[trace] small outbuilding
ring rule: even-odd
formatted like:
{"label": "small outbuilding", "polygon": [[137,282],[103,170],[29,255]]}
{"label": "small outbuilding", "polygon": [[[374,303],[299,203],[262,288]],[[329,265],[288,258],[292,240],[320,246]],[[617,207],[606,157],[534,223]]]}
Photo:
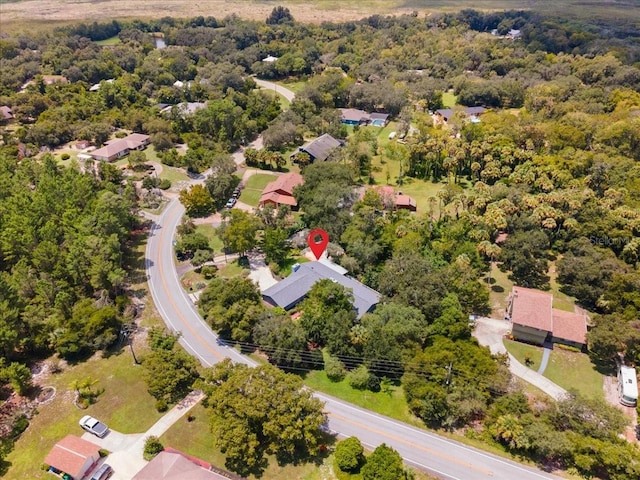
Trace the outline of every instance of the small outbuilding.
{"label": "small outbuilding", "polygon": [[92,443],[73,435],[68,435],[53,446],[43,462],[48,466],[49,471],[67,480],[81,480],[98,462],[100,458],[99,447]]}

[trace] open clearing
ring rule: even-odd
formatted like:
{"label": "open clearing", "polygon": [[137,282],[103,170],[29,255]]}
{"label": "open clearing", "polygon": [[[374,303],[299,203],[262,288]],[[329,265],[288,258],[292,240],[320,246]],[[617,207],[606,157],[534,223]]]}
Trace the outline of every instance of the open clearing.
{"label": "open clearing", "polygon": [[427,16],[435,12],[451,12],[469,8],[483,10],[531,9],[545,13],[577,18],[600,19],[615,19],[632,23],[640,18],[640,0],[603,0],[599,2],[590,2],[582,0],[560,0],[554,3],[543,0],[478,0],[471,2],[452,0],[298,0],[271,1],[261,0],[200,0],[196,3],[186,0],[140,0],[133,2],[122,0],[40,0],[12,1],[0,0],[0,16],[5,32],[9,28],[17,30],[28,28],[32,29],[37,24],[61,25],[79,21],[104,21],[112,19],[213,16],[219,19],[234,13],[244,18],[264,20],[275,6],[280,5],[288,7],[297,21],[317,23],[329,20],[335,22],[354,20],[373,14],[401,14],[417,12],[419,16]]}

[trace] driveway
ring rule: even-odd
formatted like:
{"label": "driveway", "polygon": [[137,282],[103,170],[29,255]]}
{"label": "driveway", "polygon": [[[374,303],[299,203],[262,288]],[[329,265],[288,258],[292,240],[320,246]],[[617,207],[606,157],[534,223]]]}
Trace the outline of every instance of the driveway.
{"label": "driveway", "polygon": [[144,433],[132,434],[125,434],[112,430],[103,438],[99,438],[87,432],[83,433],[82,438],[97,445],[101,448],[111,452],[105,460],[115,471],[110,480],[131,480],[148,462],[143,459],[144,441],[150,436],[160,437],[175,423],[179,420],[194,406],[204,398],[204,394],[200,391],[192,392],[169,411]]}
{"label": "driveway", "polygon": [[494,319],[486,317],[482,317],[476,320],[476,325],[473,334],[481,345],[488,346],[492,354],[502,354],[507,353],[509,358],[509,368],[512,374],[524,380],[540,389],[550,396],[556,399],[560,399],[566,395],[567,391],[542,375],[521,364],[517,359],[507,352],[503,342],[503,338],[511,329],[511,323],[503,320]]}

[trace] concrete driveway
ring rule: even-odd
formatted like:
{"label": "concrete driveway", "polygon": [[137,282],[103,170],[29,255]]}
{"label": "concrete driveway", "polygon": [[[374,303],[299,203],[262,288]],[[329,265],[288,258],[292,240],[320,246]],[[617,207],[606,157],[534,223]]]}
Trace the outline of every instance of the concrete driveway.
{"label": "concrete driveway", "polygon": [[492,354],[503,354],[507,353],[509,358],[509,368],[512,374],[524,380],[540,389],[555,399],[560,399],[566,395],[567,391],[542,375],[521,364],[517,359],[507,352],[503,342],[503,338],[511,329],[511,323],[507,321],[484,317],[476,319],[476,325],[473,334],[481,345],[489,347]]}
{"label": "concrete driveway", "polygon": [[[144,433],[132,434],[125,434],[112,430],[103,438],[99,438],[87,432],[83,433],[82,438],[110,452],[104,463],[108,463],[115,471],[110,480],[131,480],[148,462],[143,459],[144,441],[150,436],[160,437],[164,433],[204,397],[203,393],[199,391],[192,392],[169,411]],[[90,474],[84,478],[90,478]]]}

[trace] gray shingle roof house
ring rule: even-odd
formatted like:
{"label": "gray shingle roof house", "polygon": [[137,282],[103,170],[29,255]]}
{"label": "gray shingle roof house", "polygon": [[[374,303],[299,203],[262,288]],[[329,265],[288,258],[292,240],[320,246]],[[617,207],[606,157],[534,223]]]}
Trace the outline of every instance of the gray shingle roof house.
{"label": "gray shingle roof house", "polygon": [[342,146],[344,142],[341,141],[334,138],[330,135],[326,133],[310,142],[300,147],[298,151],[306,153],[310,156],[312,162],[317,159],[323,161],[327,159],[331,151],[334,149]]}
{"label": "gray shingle roof house", "polygon": [[[486,108],[481,106],[475,107],[464,107],[463,113],[468,117],[477,117],[482,114],[487,110]],[[454,109],[438,109],[435,113],[445,120],[445,122],[449,120],[454,114]]]}
{"label": "gray shingle roof house", "polygon": [[314,284],[318,281],[324,279],[329,279],[344,286],[353,292],[354,304],[359,319],[366,313],[372,311],[380,300],[381,294],[354,279],[343,274],[339,266],[331,267],[331,262],[325,261],[316,261],[302,264],[286,278],[262,292],[263,298],[266,302],[274,306],[280,306],[287,311],[303,300]]}

